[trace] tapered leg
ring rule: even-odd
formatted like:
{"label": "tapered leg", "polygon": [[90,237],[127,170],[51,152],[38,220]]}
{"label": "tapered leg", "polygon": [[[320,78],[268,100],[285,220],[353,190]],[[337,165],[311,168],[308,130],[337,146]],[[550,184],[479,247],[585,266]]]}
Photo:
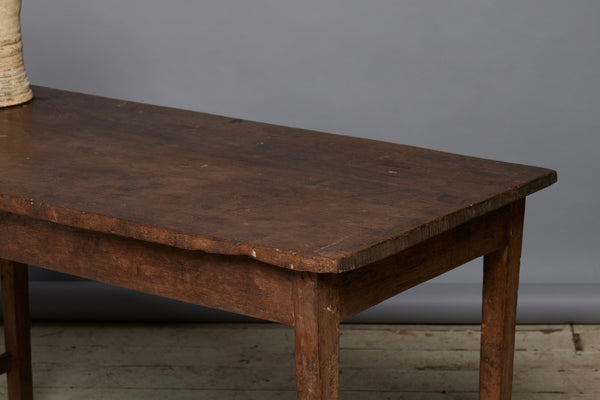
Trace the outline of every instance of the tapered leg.
{"label": "tapered leg", "polygon": [[510,220],[508,226],[508,241],[506,247],[484,257],[484,273],[480,373],[480,400],[510,400],[512,391],[513,365],[517,298],[525,200],[523,199],[510,205]]}
{"label": "tapered leg", "polygon": [[340,317],[339,298],[339,292],[327,275],[299,272],[295,278],[294,298],[295,316],[295,340],[297,395],[298,400],[337,400],[339,387],[339,321]]}
{"label": "tapered leg", "polygon": [[30,335],[29,311],[28,278],[27,265],[4,260],[0,260],[2,299],[6,351],[9,368],[7,375],[8,400],[33,400],[31,362]]}

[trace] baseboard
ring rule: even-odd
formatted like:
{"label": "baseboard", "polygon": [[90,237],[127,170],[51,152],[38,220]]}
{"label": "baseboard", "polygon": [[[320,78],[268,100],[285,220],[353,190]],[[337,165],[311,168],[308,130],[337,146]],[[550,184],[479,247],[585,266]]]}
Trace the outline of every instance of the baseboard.
{"label": "baseboard", "polygon": [[[351,322],[386,323],[424,323],[445,324],[466,323],[464,324],[480,323],[482,294],[482,286],[475,284],[431,284],[415,287],[354,317]],[[525,284],[520,285],[517,315],[517,322],[524,324],[586,323],[600,323],[600,284]]]}
{"label": "baseboard", "polygon": [[[198,322],[202,321],[223,322],[257,321],[250,318],[153,296],[95,282],[85,281],[33,281],[30,285],[31,316],[34,321],[94,321],[103,322],[114,321],[145,322]],[[474,284],[442,284],[431,283],[414,288],[351,318],[348,322],[367,323],[468,324],[479,323],[481,308],[481,286]],[[519,296],[518,322],[538,324],[551,323],[600,323],[600,284],[525,284],[521,285]]]}

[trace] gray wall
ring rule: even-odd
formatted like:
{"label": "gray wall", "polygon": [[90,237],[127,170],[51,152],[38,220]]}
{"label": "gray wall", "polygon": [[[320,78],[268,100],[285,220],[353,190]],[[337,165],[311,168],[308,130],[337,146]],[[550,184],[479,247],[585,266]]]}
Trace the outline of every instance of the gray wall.
{"label": "gray wall", "polygon": [[[599,188],[600,98],[600,2],[596,0],[284,0],[114,0],[92,1],[70,0],[23,0],[22,22],[26,65],[32,82],[41,85],[337,133],[366,137],[515,162],[540,165],[558,170],[560,183],[528,199],[522,267],[522,299],[534,320],[600,320]],[[380,318],[409,319],[402,307],[414,303],[419,316],[430,315],[432,321],[448,315],[478,315],[477,295],[481,278],[480,260],[440,277],[424,288],[408,292],[381,308]],[[470,311],[461,311],[460,304],[467,304]],[[48,279],[36,271],[35,279]]]}

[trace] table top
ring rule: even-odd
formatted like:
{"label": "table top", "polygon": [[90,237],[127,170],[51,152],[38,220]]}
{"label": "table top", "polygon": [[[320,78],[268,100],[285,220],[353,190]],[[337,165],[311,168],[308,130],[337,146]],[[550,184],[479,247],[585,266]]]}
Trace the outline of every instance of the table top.
{"label": "table top", "polygon": [[554,183],[557,173],[547,169],[475,158],[396,144],[285,127],[39,87],[34,87],[36,98],[30,103],[0,110],[0,210],[61,224],[192,250],[231,255],[246,255],[283,268],[336,273],[355,269],[388,256]]}

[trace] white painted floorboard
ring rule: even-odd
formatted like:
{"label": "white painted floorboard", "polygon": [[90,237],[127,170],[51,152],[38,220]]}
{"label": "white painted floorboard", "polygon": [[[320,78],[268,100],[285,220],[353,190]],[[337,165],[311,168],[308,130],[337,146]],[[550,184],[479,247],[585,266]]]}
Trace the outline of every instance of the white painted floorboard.
{"label": "white painted floorboard", "polygon": [[[37,324],[32,327],[32,343],[35,395],[36,400],[185,400],[192,399],[215,400],[295,400],[295,390],[292,328],[271,324],[193,324],[157,325]],[[408,325],[342,325],[341,346],[341,400],[476,400],[478,380],[479,330],[478,326]],[[518,327],[515,364],[514,400],[600,400],[600,325],[525,325]],[[5,380],[0,378],[0,399],[6,399]]]}

